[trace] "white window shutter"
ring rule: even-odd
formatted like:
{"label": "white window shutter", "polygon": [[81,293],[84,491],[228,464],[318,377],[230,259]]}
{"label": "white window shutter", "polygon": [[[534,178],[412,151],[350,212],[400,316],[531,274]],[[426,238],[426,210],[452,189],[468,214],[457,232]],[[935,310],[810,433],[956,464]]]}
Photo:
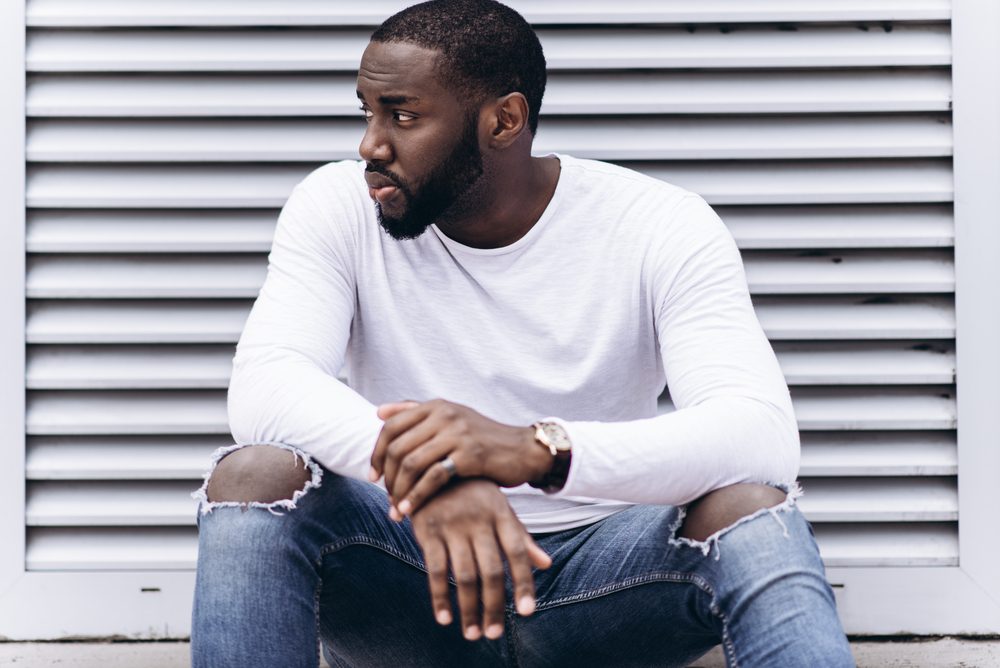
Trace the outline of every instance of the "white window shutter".
{"label": "white window shutter", "polygon": [[[535,148],[617,162],[696,191],[714,205],[739,242],[759,316],[789,381],[802,433],[802,508],[813,523],[849,631],[857,633],[997,631],[1000,612],[962,589],[966,617],[932,620],[894,593],[960,570],[957,432],[951,8],[948,0],[710,2],[538,0],[511,3],[537,25],[552,71]],[[361,131],[353,74],[372,27],[407,3],[310,0],[27,0],[26,134],[26,573],[64,575],[83,585],[120,573],[123,590],[152,580],[174,588],[170,605],[100,624],[36,621],[19,633],[25,638],[100,632],[137,636],[184,636],[196,546],[193,490],[213,448],[228,442],[224,399],[233,347],[261,281],[276,213],[297,181],[322,161],[355,157]]]}

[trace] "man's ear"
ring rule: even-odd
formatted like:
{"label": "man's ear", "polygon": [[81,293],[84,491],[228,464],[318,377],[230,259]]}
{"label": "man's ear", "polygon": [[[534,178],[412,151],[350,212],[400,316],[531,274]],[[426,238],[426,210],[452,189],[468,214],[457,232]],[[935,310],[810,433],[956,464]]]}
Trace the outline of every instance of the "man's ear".
{"label": "man's ear", "polygon": [[488,125],[489,136],[488,141],[490,148],[502,149],[513,143],[528,129],[528,102],[522,93],[513,92],[496,99],[492,105],[488,105],[488,112],[485,119]]}

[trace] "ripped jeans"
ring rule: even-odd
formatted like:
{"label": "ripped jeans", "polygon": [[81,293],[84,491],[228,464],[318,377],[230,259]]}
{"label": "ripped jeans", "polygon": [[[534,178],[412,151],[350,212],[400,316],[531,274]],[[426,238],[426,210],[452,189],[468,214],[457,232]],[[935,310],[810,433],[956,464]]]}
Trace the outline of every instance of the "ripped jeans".
{"label": "ripped jeans", "polygon": [[504,636],[498,640],[465,641],[457,623],[443,627],[434,622],[421,552],[408,521],[401,524],[389,520],[386,493],[376,485],[335,475],[300,455],[313,472],[312,480],[291,500],[274,504],[202,504],[199,514],[199,557],[192,632],[192,660],[194,667],[316,668],[320,641],[330,665],[363,667],[584,666],[685,666],[721,642],[728,666],[854,666],[810,527],[790,496],[784,504],[750,516],[700,543],[676,536],[684,510],[673,506],[635,506],[588,526],[534,537],[554,560],[550,569],[535,572],[538,607],[532,617],[520,617],[508,606]]}

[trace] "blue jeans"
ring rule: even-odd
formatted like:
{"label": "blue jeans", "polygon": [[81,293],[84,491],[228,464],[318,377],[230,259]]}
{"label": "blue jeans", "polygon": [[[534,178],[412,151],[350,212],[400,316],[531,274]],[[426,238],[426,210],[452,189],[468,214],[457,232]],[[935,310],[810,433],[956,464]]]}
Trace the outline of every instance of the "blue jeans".
{"label": "blue jeans", "polygon": [[421,551],[408,521],[401,525],[389,520],[386,493],[370,483],[339,477],[311,462],[314,480],[291,501],[277,504],[203,504],[199,517],[200,540],[192,635],[192,659],[194,667],[317,667],[321,640],[331,666],[441,667],[492,666],[685,666],[721,642],[728,666],[854,666],[850,650],[836,614],[835,604],[810,528],[791,498],[784,505],[757,513],[702,543],[675,537],[684,510],[670,506],[635,506],[589,526],[534,537],[554,560],[550,569],[536,572],[537,612],[522,618],[508,605],[504,636],[498,640],[466,641],[457,622],[443,628],[434,621]]}

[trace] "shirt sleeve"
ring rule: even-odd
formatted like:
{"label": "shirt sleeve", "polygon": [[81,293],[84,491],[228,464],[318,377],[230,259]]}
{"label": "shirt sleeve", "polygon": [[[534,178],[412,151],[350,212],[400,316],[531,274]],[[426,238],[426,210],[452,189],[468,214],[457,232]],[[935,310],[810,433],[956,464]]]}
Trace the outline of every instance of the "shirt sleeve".
{"label": "shirt sleeve", "polygon": [[376,414],[376,407],[336,377],[344,362],[355,307],[354,250],[350,226],[358,215],[348,193],[329,195],[338,185],[324,180],[323,206],[318,206],[308,192],[310,180],[318,180],[315,174],[296,187],[279,216],[269,261],[267,276],[236,349],[228,397],[228,415],[233,436],[238,444],[280,443],[294,446],[312,455],[327,468],[339,474],[362,479],[367,475],[370,456],[382,424]]}
{"label": "shirt sleeve", "polygon": [[799,437],[788,390],[772,349],[754,313],[739,252],[723,222],[700,197],[689,195],[679,204],[659,241],[653,242],[644,275],[650,286],[658,342],[674,411],[656,417],[626,422],[565,422],[574,447],[570,474],[560,496],[583,496],[653,504],[684,504],[722,486],[743,482],[786,483],[795,480],[799,463]]}

